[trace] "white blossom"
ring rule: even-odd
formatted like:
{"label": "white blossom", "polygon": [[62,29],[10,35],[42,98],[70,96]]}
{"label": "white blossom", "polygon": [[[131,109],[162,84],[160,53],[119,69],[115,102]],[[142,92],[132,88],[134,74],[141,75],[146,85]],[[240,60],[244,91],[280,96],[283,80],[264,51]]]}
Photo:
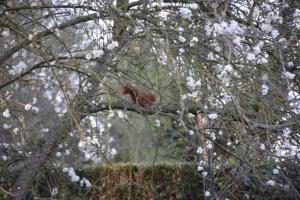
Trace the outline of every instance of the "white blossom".
{"label": "white blossom", "polygon": [[83,180],[80,180],[80,186],[83,186],[84,182]]}
{"label": "white blossom", "polygon": [[107,45],[107,49],[110,50],[111,50],[119,46],[118,42],[116,41],[112,41],[111,43]]}
{"label": "white blossom", "polygon": [[297,9],[295,9],[295,13],[293,15],[295,18],[300,17],[300,11],[297,7]]}
{"label": "white blossom", "polygon": [[115,115],[114,111],[112,110],[110,110],[108,116],[109,119],[114,117]]}
{"label": "white blossom", "polygon": [[290,135],[291,131],[291,129],[287,127],[283,129],[282,129],[284,137],[288,137]]}
{"label": "white blossom", "polygon": [[241,46],[241,37],[237,36],[235,38],[234,36],[233,42],[235,45],[240,46]]}
{"label": "white blossom", "polygon": [[203,166],[198,165],[197,170],[199,171],[203,170]]}
{"label": "white blossom", "polygon": [[268,33],[272,31],[273,29],[272,25],[269,23],[263,23],[261,26],[261,30]]}
{"label": "white blossom", "polygon": [[190,44],[191,47],[195,45],[199,40],[198,41],[198,37],[192,37],[192,41],[191,39]]}
{"label": "white blossom", "polygon": [[190,8],[193,9],[197,9],[198,8],[198,4],[194,3],[192,3],[191,5],[190,3]]}
{"label": "white blossom", "polygon": [[192,20],[191,19],[192,15],[192,11],[188,8],[185,8],[183,7],[179,9],[179,15],[186,19]]}
{"label": "white blossom", "polygon": [[11,71],[10,69],[9,72],[11,75],[15,75],[20,73],[25,69],[26,69],[27,66],[26,63],[25,63],[22,61],[20,61],[17,65],[13,66],[12,67]]}
{"label": "white blossom", "polygon": [[195,89],[196,87],[201,85],[201,81],[200,80],[196,81],[195,80],[193,77],[189,76],[186,78],[187,84],[191,89]]}
{"label": "white blossom", "polygon": [[279,175],[279,170],[277,169],[273,169],[273,174],[277,175],[278,173]]}
{"label": "white blossom", "polygon": [[[228,21],[230,22],[223,21],[219,23],[214,23],[213,25],[214,35],[221,35],[225,34],[234,35],[242,34],[244,33],[244,29],[240,26],[238,22],[234,20]],[[208,25],[206,28],[205,26],[206,34],[207,36],[211,34],[212,31],[210,27]]]}
{"label": "white blossom", "polygon": [[19,128],[14,128],[13,131],[13,132],[16,136],[18,133]]}
{"label": "white blossom", "polygon": [[268,60],[266,58],[262,57],[260,57],[257,62],[259,64],[264,64],[268,63]]}
{"label": "white blossom", "polygon": [[87,60],[91,60],[92,58],[92,54],[91,53],[87,53],[85,56],[85,57]]}
{"label": "white blossom", "polygon": [[227,26],[225,30],[226,30],[227,33],[232,34],[242,34],[244,33],[244,29],[239,25],[237,21],[233,20],[231,20],[229,24],[229,26]]}
{"label": "white blossom", "polygon": [[218,35],[222,35],[224,32],[224,27],[226,23],[227,25],[227,23],[223,21],[223,22],[220,23],[222,24],[216,23],[213,24],[214,32],[214,33]]}
{"label": "white blossom", "polygon": [[219,118],[218,117],[217,113],[210,113],[212,114],[208,114],[208,118],[212,120],[217,119],[215,118]]}
{"label": "white blossom", "polygon": [[70,155],[70,150],[65,150],[65,154],[68,155]]}
{"label": "white blossom", "polygon": [[183,34],[181,33],[184,32],[184,28],[182,27],[178,27],[178,30],[179,34]]}
{"label": "white blossom", "polygon": [[263,84],[261,88],[262,95],[264,96],[268,94],[269,88],[267,85]]}
{"label": "white blossom", "polygon": [[80,179],[81,178],[77,175],[75,175],[71,177],[71,182],[78,182]]}
{"label": "white blossom", "polygon": [[294,79],[295,76],[296,75],[287,71],[283,73],[283,76],[288,79],[292,79],[290,80]]}
{"label": "white blossom", "polygon": [[234,70],[232,66],[233,65],[228,64],[224,66],[224,71],[228,73],[235,71]]}
{"label": "white blossom", "polygon": [[180,35],[179,34],[178,40],[183,43],[186,41],[185,37],[184,37]]}
{"label": "white blossom", "polygon": [[265,150],[265,145],[261,143],[260,145],[260,149],[263,150]]}
{"label": "white blossom", "polygon": [[189,133],[190,135],[194,135],[194,131],[192,130],[190,130]]}
{"label": "white blossom", "polygon": [[95,117],[94,116],[90,116],[89,118],[90,122],[92,128],[96,128],[97,127],[97,123]]}
{"label": "white blossom", "polygon": [[93,57],[96,58],[97,58],[103,55],[104,53],[105,52],[101,49],[99,50],[93,50],[92,53]]}
{"label": "white blossom", "polygon": [[6,111],[3,112],[3,117],[8,118],[11,116],[11,115],[8,108],[4,110]]}
{"label": "white blossom", "polygon": [[192,119],[196,116],[192,113],[189,113],[188,116],[188,118]]}
{"label": "white blossom", "polygon": [[156,127],[160,127],[160,120],[158,119],[155,120],[155,125]]}
{"label": "white blossom", "polygon": [[24,107],[26,111],[27,109],[27,111],[31,109],[32,105],[31,104],[26,104]]}
{"label": "white blossom", "polygon": [[32,100],[32,103],[33,105],[37,103],[37,98],[35,96]]}
{"label": "white blossom", "polygon": [[42,127],[41,132],[45,133],[49,132],[49,129],[47,128],[43,128]]}
{"label": "white blossom", "polygon": [[248,53],[247,56],[247,60],[251,61],[255,60],[256,57],[254,53]]}
{"label": "white blossom", "polygon": [[32,110],[36,112],[37,114],[39,112],[39,108],[35,106],[32,106]]}
{"label": "white blossom", "polygon": [[183,100],[187,99],[188,95],[186,94],[185,94],[181,96],[181,100]]}
{"label": "white blossom", "polygon": [[6,148],[10,147],[8,146],[10,145],[6,143],[2,143],[2,145]]}
{"label": "white blossom", "polygon": [[215,60],[215,57],[213,53],[211,52],[207,55],[207,59],[213,61],[211,60]]}
{"label": "white blossom", "polygon": [[55,186],[55,188],[52,188],[51,191],[51,196],[53,197],[57,195],[58,194],[58,190]]}
{"label": "white blossom", "polygon": [[214,132],[210,132],[209,135],[210,136],[212,140],[216,140],[216,134]]}
{"label": "white blossom", "polygon": [[211,142],[210,141],[207,145],[207,147],[208,149],[212,149],[213,146]]}
{"label": "white blossom", "polygon": [[253,15],[252,15],[255,20],[260,14],[260,11],[258,7],[256,6],[255,6],[253,11]]}
{"label": "white blossom", "polygon": [[10,35],[10,32],[8,28],[4,28],[4,29],[2,33],[3,36],[6,37]]}
{"label": "white blossom", "polygon": [[281,38],[277,41],[282,45],[286,45],[287,41],[287,39],[285,38]]}
{"label": "white blossom", "polygon": [[275,182],[272,180],[268,180],[266,184],[270,186],[275,186]]}
{"label": "white blossom", "polygon": [[11,125],[4,123],[3,126],[4,129],[10,129],[11,127]]}
{"label": "white blossom", "polygon": [[32,40],[34,36],[31,34],[29,34],[28,37],[29,40]]}
{"label": "white blossom", "polygon": [[3,161],[7,161],[8,159],[9,158],[5,155],[3,155],[2,158]]}
{"label": "white blossom", "polygon": [[277,38],[277,37],[279,34],[279,32],[275,29],[274,28],[271,32],[271,34],[273,39]]}
{"label": "white blossom", "polygon": [[117,151],[115,148],[112,148],[110,152],[112,156],[116,155]]}
{"label": "white blossom", "polygon": [[211,195],[209,191],[205,191],[205,197],[209,197]]}
{"label": "white blossom", "polygon": [[204,30],[206,31],[206,36],[210,36],[212,34],[213,28],[211,24],[212,23],[209,23],[204,26]]}
{"label": "white blossom", "polygon": [[68,174],[70,177],[71,178],[71,182],[77,182],[81,179],[80,178],[78,175],[77,176],[73,167],[70,167],[68,170]]}
{"label": "white blossom", "polygon": [[56,155],[58,157],[60,157],[62,155],[61,152],[57,152]]}
{"label": "white blossom", "polygon": [[197,153],[200,154],[204,153],[203,152],[203,151],[202,147],[198,147],[197,149]]}
{"label": "white blossom", "polygon": [[91,187],[91,185],[90,181],[85,178],[84,178],[80,181],[80,185],[83,186],[83,184],[85,184],[87,188]]}
{"label": "white blossom", "polygon": [[264,45],[264,43],[265,42],[261,41],[253,47],[254,54],[257,55],[261,53],[261,49]]}

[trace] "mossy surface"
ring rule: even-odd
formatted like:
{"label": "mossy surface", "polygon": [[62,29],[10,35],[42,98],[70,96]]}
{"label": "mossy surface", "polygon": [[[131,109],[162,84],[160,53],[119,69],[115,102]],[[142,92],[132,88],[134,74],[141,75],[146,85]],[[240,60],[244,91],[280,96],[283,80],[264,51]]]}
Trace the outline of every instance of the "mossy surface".
{"label": "mossy surface", "polygon": [[[92,186],[88,188],[85,185],[81,186],[79,182],[71,182],[68,174],[63,172],[61,168],[52,168],[44,169],[44,173],[40,173],[35,179],[32,191],[27,199],[74,199],[93,199],[97,200],[112,199],[129,199],[138,200],[161,199],[185,199],[189,200],[198,199],[204,199],[203,191],[207,188],[209,182],[208,178],[203,177],[194,164],[188,163],[157,163],[154,165],[151,163],[120,163],[116,164],[86,165],[80,168],[75,169],[81,180],[85,178],[91,182]],[[231,173],[229,169],[217,171],[214,175],[215,191],[222,192],[221,195],[231,199],[243,199],[248,196],[251,199],[293,199],[292,194],[277,187],[257,188],[252,180],[253,184],[246,184]],[[13,183],[13,176],[5,177],[1,183],[0,200],[7,199],[11,190]],[[57,188],[57,193],[53,195],[54,188]]]}
{"label": "mossy surface", "polygon": [[108,166],[110,165],[96,167],[89,171],[88,175],[90,179],[94,180],[95,185],[91,190],[91,196],[95,199],[201,199],[202,193],[202,179],[196,171],[193,165],[187,164],[178,164],[174,165],[166,164],[153,165],[141,164],[136,165],[130,164],[117,164],[119,165]]}

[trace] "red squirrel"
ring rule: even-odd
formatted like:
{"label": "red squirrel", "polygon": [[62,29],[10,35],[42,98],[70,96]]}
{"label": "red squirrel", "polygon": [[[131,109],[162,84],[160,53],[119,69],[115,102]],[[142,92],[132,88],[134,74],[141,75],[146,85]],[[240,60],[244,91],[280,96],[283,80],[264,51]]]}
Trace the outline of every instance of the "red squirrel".
{"label": "red squirrel", "polygon": [[129,94],[130,96],[130,98],[133,104],[137,104],[142,107],[144,108],[148,108],[152,106],[155,102],[156,98],[155,94],[154,94],[150,91],[142,91],[138,86],[134,85],[127,85],[121,84],[120,87],[120,95],[124,95]]}

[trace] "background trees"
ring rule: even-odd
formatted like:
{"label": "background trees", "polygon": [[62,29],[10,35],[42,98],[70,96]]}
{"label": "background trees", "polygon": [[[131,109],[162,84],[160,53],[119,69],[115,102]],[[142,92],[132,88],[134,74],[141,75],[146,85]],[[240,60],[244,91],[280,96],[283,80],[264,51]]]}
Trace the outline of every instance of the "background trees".
{"label": "background trees", "polygon": [[[214,176],[219,170],[229,170],[234,178],[228,180],[229,186],[241,182],[255,185],[259,188],[276,187],[290,191],[294,197],[299,196],[297,185],[300,172],[294,170],[299,169],[299,115],[300,111],[299,94],[299,28],[300,12],[299,3],[294,1],[129,1],[2,1],[0,14],[1,40],[0,64],[1,122],[1,163],[3,180],[10,173],[18,173],[12,192],[19,199],[23,199],[31,188],[34,177],[48,166],[65,167],[80,166],[87,162],[99,162],[128,161],[137,162],[176,161],[191,161],[197,163],[199,171],[208,181],[203,190],[216,198],[224,198],[228,196],[227,184],[216,187]],[[156,105],[148,110],[129,102],[127,97],[117,94],[120,83],[130,84],[134,83],[142,88],[153,90],[157,97]],[[74,173],[70,173],[74,181],[79,180]]]}

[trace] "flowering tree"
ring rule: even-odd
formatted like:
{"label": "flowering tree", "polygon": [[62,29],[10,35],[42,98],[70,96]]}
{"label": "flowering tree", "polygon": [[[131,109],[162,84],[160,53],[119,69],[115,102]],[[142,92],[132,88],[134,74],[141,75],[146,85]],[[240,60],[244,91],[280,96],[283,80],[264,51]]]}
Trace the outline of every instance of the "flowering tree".
{"label": "flowering tree", "polygon": [[[1,28],[0,77],[1,118],[0,153],[3,172],[18,173],[11,192],[1,188],[9,196],[16,199],[25,199],[31,189],[34,178],[47,166],[61,167],[70,177],[70,181],[92,186],[88,179],[78,176],[72,167],[73,163],[82,164],[88,160],[103,162],[115,159],[122,154],[120,139],[126,133],[129,142],[139,134],[127,132],[131,129],[147,135],[154,134],[155,139],[149,151],[163,139],[173,144],[184,139],[184,147],[177,147],[177,151],[187,151],[189,157],[182,160],[194,161],[206,181],[203,189],[205,197],[220,199],[230,197],[230,191],[234,189],[238,191],[240,183],[261,188],[276,187],[280,190],[288,191],[292,198],[299,198],[300,122],[300,74],[299,51],[300,3],[292,0],[244,1],[192,1],[188,0],[138,1],[121,0],[115,1],[56,0],[50,1],[1,1],[0,24]],[[144,107],[129,101],[126,96],[120,96],[118,87],[123,84],[139,86],[141,91],[151,90],[156,97],[155,106]],[[229,176],[224,178],[227,185],[218,185],[214,175],[225,170]],[[157,157],[157,148],[150,156],[154,161]]]}

